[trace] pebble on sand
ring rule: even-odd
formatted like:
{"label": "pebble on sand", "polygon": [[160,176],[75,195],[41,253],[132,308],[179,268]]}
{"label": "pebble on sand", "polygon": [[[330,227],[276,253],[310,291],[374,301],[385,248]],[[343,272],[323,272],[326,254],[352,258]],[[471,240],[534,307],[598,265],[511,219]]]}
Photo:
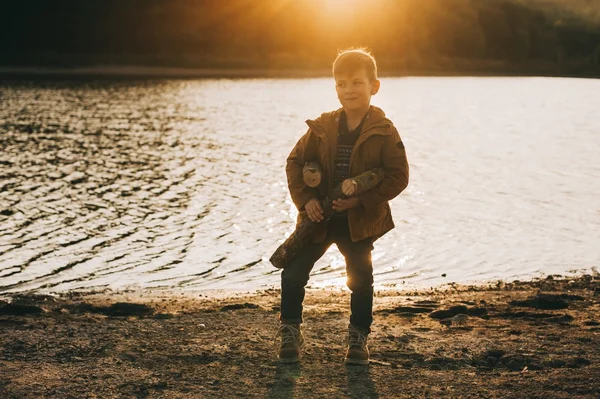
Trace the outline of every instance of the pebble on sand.
{"label": "pebble on sand", "polygon": [[64,180],[72,184],[77,184],[82,182],[86,180],[87,177],[85,173],[81,172],[74,172],[64,178]]}

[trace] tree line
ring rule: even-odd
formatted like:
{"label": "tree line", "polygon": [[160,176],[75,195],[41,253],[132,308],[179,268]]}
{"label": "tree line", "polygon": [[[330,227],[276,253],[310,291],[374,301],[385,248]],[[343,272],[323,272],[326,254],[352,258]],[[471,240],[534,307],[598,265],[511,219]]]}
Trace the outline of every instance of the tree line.
{"label": "tree line", "polygon": [[450,72],[539,70],[549,72],[600,73],[600,7],[586,0],[570,0],[566,9],[560,0],[374,0],[341,7],[317,0],[23,0],[1,5],[3,22],[0,26],[0,65],[72,66],[105,64],[217,68],[328,68],[338,49],[353,46],[366,46],[372,49],[384,70],[394,73],[429,71]]}

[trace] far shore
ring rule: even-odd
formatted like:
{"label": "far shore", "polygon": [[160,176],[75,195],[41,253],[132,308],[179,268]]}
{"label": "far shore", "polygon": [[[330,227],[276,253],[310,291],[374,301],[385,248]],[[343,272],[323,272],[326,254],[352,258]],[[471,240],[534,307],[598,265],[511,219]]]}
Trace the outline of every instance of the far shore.
{"label": "far shore", "polygon": [[[120,65],[98,65],[96,66],[66,67],[25,66],[0,66],[0,79],[91,79],[98,78],[119,79],[123,78],[132,79],[188,79],[211,78],[308,78],[331,77],[331,69],[247,68],[196,68]],[[383,68],[380,77],[459,77],[463,76],[484,77],[517,77],[522,76],[596,78],[600,78],[600,72],[559,72],[546,68],[539,70],[514,70],[478,69],[468,70],[446,69],[438,69],[406,70],[387,72]]]}

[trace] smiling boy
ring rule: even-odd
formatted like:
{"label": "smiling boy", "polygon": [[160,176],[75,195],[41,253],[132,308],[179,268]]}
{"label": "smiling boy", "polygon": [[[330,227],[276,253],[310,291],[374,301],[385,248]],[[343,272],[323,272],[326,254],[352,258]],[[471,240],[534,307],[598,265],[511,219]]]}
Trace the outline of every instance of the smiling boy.
{"label": "smiling boy", "polygon": [[[370,53],[362,49],[341,51],[333,64],[336,93],[343,108],[322,114],[318,119],[307,121],[309,130],[296,144],[287,159],[286,173],[291,197],[299,211],[298,223],[307,218],[320,224],[312,242],[281,272],[281,311],[278,335],[281,339],[278,356],[280,362],[291,363],[299,361],[304,340],[301,329],[303,304],[306,284],[315,263],[334,242],[346,260],[347,285],[351,292],[351,314],[347,337],[348,345],[344,362],[351,364],[369,364],[367,337],[371,330],[373,301],[373,269],[371,261],[373,242],[394,227],[388,202],[405,189],[409,179],[409,169],[404,146],[396,129],[381,109],[370,105],[371,97],[379,91],[376,61]],[[335,186],[347,178],[356,176],[374,168],[384,168],[385,176],[380,184],[357,197],[334,199],[333,206],[336,213],[330,219],[324,219],[320,201],[330,194]],[[302,169],[305,164],[314,161],[319,162],[324,177],[318,188],[310,188],[303,182]]]}

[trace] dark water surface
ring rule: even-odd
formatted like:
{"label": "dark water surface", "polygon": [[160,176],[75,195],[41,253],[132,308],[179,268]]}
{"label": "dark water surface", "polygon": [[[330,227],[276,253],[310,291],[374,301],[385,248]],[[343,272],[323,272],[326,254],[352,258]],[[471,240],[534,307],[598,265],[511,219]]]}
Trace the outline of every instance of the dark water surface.
{"label": "dark water surface", "polygon": [[[267,262],[272,252],[292,229],[296,213],[287,193],[284,166],[286,156],[306,128],[304,121],[339,106],[330,79],[184,80],[180,81],[62,82],[0,82],[0,293],[26,290],[59,291],[80,288],[126,288],[250,290],[277,285],[280,273]],[[523,278],[558,273],[593,272],[600,262],[600,80],[532,78],[384,78],[381,92],[372,100],[394,120],[405,142],[411,166],[411,185],[392,205],[397,228],[377,242],[373,255],[377,285],[405,284],[419,286],[444,283]],[[334,247],[316,264],[312,286],[344,285],[344,261]]]}

